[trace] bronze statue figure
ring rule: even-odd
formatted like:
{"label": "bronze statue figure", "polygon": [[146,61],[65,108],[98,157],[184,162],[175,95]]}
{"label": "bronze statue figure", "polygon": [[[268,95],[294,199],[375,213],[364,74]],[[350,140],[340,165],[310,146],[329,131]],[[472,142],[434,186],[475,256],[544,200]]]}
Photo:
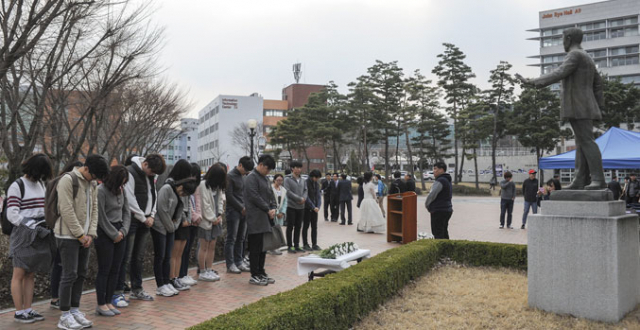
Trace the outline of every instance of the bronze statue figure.
{"label": "bronze statue figure", "polygon": [[563,31],[563,45],[567,54],[560,66],[550,73],[534,79],[523,78],[520,74],[515,74],[517,78],[525,84],[537,87],[544,87],[562,80],[561,105],[561,118],[569,121],[575,136],[576,147],[575,166],[575,178],[566,189],[580,190],[584,189],[589,190],[603,189],[607,187],[604,178],[601,153],[598,146],[595,142],[593,131],[593,121],[602,119],[600,108],[603,104],[603,83],[593,60],[581,47],[583,36],[582,30],[577,28],[568,28]]}

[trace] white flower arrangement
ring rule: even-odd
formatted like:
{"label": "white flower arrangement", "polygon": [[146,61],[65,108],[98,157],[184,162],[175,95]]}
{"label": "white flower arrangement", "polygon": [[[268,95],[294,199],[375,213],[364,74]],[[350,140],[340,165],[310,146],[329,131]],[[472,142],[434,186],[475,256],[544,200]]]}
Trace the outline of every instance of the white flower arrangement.
{"label": "white flower arrangement", "polygon": [[358,246],[352,242],[345,242],[330,246],[329,248],[325,249],[320,252],[320,257],[327,259],[335,259],[341,256],[359,250]]}

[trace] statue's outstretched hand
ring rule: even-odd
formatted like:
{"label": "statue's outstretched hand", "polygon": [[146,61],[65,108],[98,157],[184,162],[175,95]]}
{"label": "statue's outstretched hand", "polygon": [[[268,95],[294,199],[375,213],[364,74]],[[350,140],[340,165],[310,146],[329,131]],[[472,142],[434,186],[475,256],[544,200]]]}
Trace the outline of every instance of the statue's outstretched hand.
{"label": "statue's outstretched hand", "polygon": [[530,79],[525,78],[521,75],[517,73],[515,74],[515,78],[521,82],[526,85],[532,85]]}

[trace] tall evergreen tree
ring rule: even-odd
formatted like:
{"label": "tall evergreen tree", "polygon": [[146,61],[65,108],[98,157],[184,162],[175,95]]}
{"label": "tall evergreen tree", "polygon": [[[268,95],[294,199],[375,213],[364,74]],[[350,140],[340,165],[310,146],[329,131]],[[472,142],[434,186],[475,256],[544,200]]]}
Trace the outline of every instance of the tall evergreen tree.
{"label": "tall evergreen tree", "polygon": [[460,117],[463,124],[461,127],[462,135],[464,137],[463,142],[464,148],[472,152],[465,157],[469,160],[474,160],[475,185],[479,189],[479,180],[477,160],[477,150],[480,146],[482,141],[486,140],[491,134],[493,123],[493,117],[491,113],[491,103],[479,93],[477,97],[473,99],[471,103],[460,112]]}
{"label": "tall evergreen tree", "polygon": [[623,123],[627,124],[627,129],[633,129],[635,121],[640,117],[640,90],[632,84],[625,84],[621,82],[619,78],[613,79],[608,79],[604,76],[603,83],[603,89],[605,106],[602,110],[602,121],[598,125],[606,129],[613,127],[619,127]]}
{"label": "tall evergreen tree", "polygon": [[[511,133],[517,136],[518,140],[523,147],[530,147],[535,150],[537,165],[544,152],[551,152],[562,138],[570,135],[570,131],[561,131],[561,124],[559,116],[560,112],[560,103],[558,97],[547,88],[538,89],[524,85],[518,101],[514,103],[513,124]],[[541,181],[545,180],[541,174]]]}
{"label": "tall evergreen tree", "polygon": [[[362,167],[370,169],[371,165],[369,159],[369,146],[380,141],[380,131],[377,130],[377,120],[375,117],[375,108],[374,110],[375,98],[372,87],[369,82],[369,77],[364,75],[357,78],[357,80],[348,84],[349,92],[347,95],[347,110],[348,114],[345,121],[352,128],[346,131],[352,131],[356,141],[363,146],[361,158]],[[354,126],[357,129],[353,130]]]}
{"label": "tall evergreen tree", "polygon": [[[496,151],[498,140],[505,135],[506,120],[505,111],[511,104],[513,100],[513,96],[515,80],[508,71],[511,69],[512,65],[505,61],[501,61],[495,69],[490,71],[490,77],[488,81],[491,85],[490,89],[486,91],[487,102],[491,105],[489,110],[492,116],[491,150],[492,166],[492,179],[497,181],[496,164]],[[476,179],[477,177],[477,169],[476,171]]]}
{"label": "tall evergreen tree", "polygon": [[375,97],[373,105],[375,122],[375,128],[381,132],[384,140],[385,177],[389,177],[389,137],[395,136],[395,126],[397,115],[402,105],[403,89],[403,74],[402,69],[397,66],[397,61],[387,63],[377,60],[375,65],[368,69],[368,80]]}
{"label": "tall evergreen tree", "polygon": [[449,106],[447,109],[449,116],[453,121],[454,127],[454,145],[455,167],[454,183],[459,183],[461,176],[462,164],[459,164],[459,156],[458,145],[460,137],[460,133],[458,125],[459,120],[458,116],[460,111],[467,102],[472,86],[468,81],[471,78],[475,77],[470,67],[463,62],[466,56],[459,48],[452,44],[448,43],[444,43],[445,51],[437,56],[440,60],[438,65],[431,71],[439,77],[438,85],[442,87],[445,93],[445,98]]}

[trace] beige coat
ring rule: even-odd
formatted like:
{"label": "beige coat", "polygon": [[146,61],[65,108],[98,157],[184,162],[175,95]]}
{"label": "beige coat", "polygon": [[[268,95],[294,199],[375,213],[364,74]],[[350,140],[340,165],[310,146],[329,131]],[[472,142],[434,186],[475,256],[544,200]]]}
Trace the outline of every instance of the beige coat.
{"label": "beige coat", "polygon": [[[98,223],[98,205],[97,200],[98,192],[96,183],[87,181],[80,172],[79,167],[75,167],[72,172],[77,176],[79,185],[77,195],[75,199],[73,197],[73,179],[68,175],[63,176],[59,181],[57,186],[58,200],[58,209],[60,213],[60,218],[56,222],[54,233],[57,238],[70,239],[77,239],[85,235],[89,235],[95,237]],[[86,212],[90,212],[89,216]],[[89,211],[86,207],[89,206]]]}

